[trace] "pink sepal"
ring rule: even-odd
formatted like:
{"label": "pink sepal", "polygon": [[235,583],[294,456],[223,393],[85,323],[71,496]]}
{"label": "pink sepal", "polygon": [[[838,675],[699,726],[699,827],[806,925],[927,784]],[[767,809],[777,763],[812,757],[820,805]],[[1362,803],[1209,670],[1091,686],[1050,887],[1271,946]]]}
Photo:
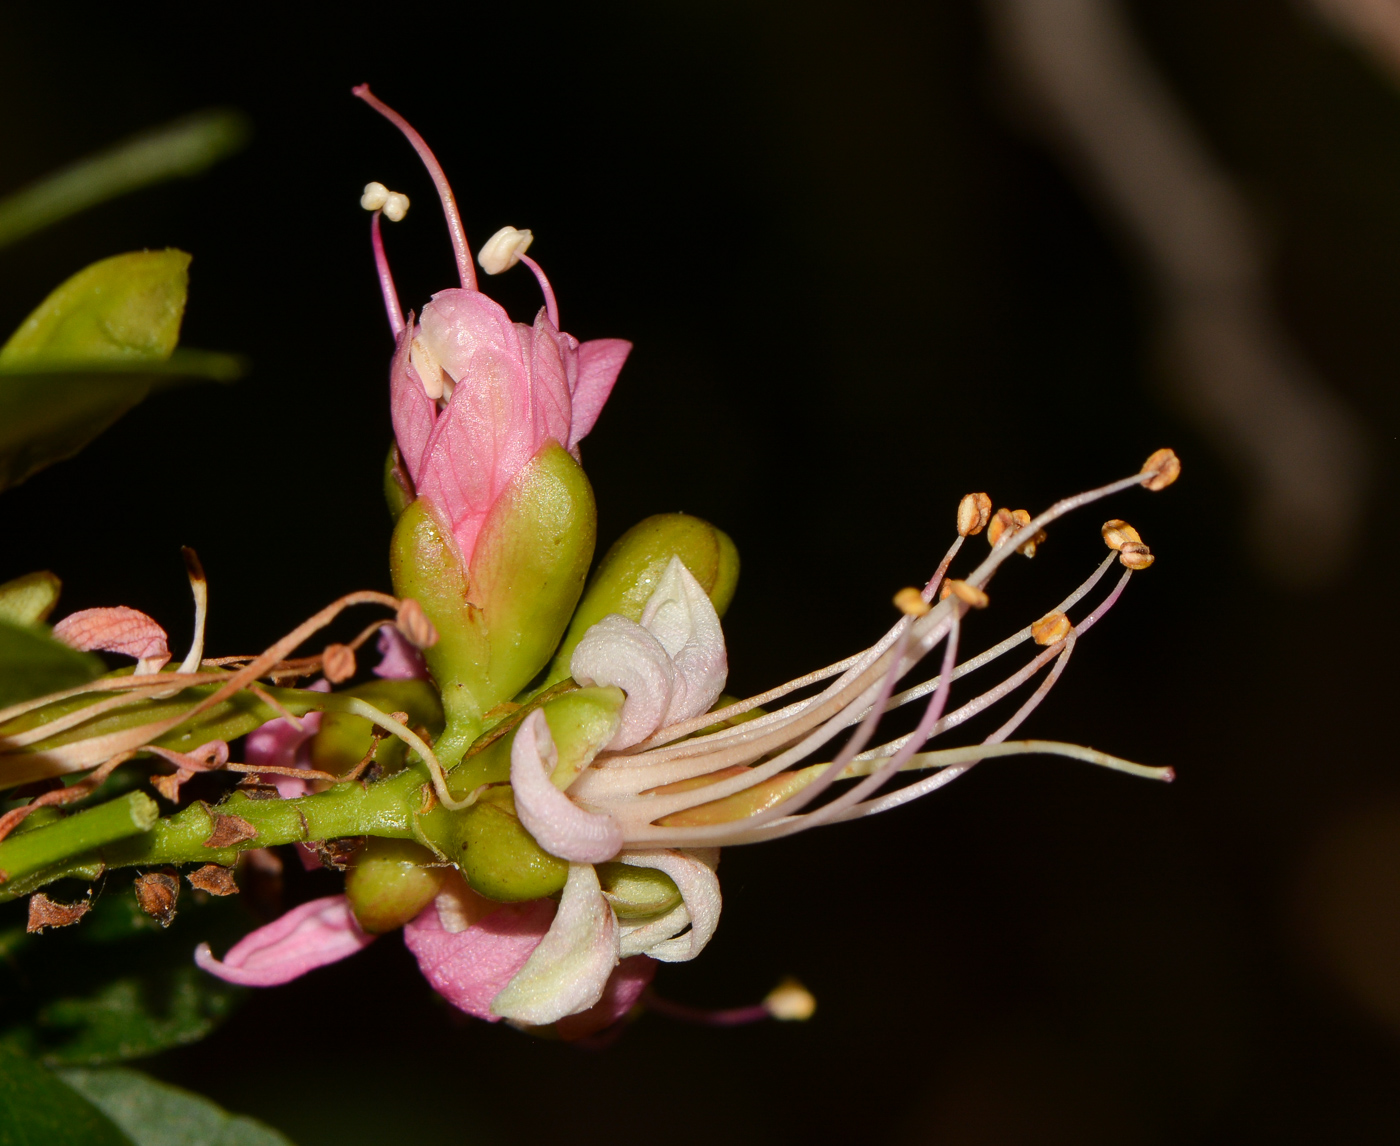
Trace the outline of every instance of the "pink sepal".
{"label": "pink sepal", "polygon": [[571,1041],[585,1037],[611,1026],[630,1011],[654,977],[657,967],[656,961],[644,955],[637,955],[621,961],[611,974],[600,1001],[588,1010],[559,1020],[554,1027],[556,1033],[563,1041]]}
{"label": "pink sepal", "polygon": [[247,986],[276,986],[290,981],[318,967],[342,960],[368,945],[376,937],[361,930],[343,894],[311,901],[289,911],[273,922],[248,934],[229,950],[222,961],[216,959],[207,943],[201,943],[195,951],[195,962],[203,969],[226,981]]}
{"label": "pink sepal", "polygon": [[400,334],[391,366],[390,392],[392,422],[401,457],[410,477],[415,483],[419,481],[427,446],[438,417],[436,402],[428,396],[410,360],[412,341],[415,335],[414,316],[410,312],[407,325]]}
{"label": "pink sepal", "polygon": [[609,338],[589,340],[580,344],[578,350],[578,380],[572,395],[571,435],[567,446],[572,449],[592,430],[609,396],[621,369],[632,349],[632,343],[626,340]]}
{"label": "pink sepal", "polygon": [[542,899],[521,903],[503,905],[461,932],[451,933],[443,928],[435,904],[431,904],[404,928],[405,943],[416,959],[423,974],[435,990],[460,1010],[492,1023],[501,1019],[490,1010],[491,1001],[523,967],[548,930],[556,912],[554,900]]}

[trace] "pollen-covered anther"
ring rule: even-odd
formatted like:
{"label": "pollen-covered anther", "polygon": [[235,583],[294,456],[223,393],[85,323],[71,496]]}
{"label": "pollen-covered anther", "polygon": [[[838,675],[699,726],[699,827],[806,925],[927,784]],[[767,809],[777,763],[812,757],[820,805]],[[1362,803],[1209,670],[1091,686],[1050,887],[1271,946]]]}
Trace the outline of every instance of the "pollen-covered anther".
{"label": "pollen-covered anther", "polygon": [[893,602],[905,615],[913,617],[921,617],[930,612],[932,607],[923,597],[918,589],[911,587],[907,587],[900,590],[894,595]]}
{"label": "pollen-covered anther", "polygon": [[1158,491],[1173,483],[1180,476],[1181,464],[1175,452],[1167,447],[1156,451],[1145,462],[1140,472],[1142,476],[1142,485],[1151,491]]}
{"label": "pollen-covered anther", "polygon": [[[1030,523],[1031,515],[1025,509],[1011,510],[1003,508],[998,510],[991,519],[988,528],[989,543],[994,549]],[[1020,545],[1017,551],[1028,557],[1033,557],[1039,544],[1047,538],[1044,530],[1040,530],[1031,538]]]}
{"label": "pollen-covered anther", "polygon": [[1044,617],[1031,626],[1031,634],[1034,641],[1040,646],[1048,646],[1063,640],[1073,632],[1073,626],[1068,616],[1062,612],[1055,612]]}
{"label": "pollen-covered anther", "polygon": [[811,1018],[816,1008],[816,998],[795,978],[788,977],[781,981],[778,986],[765,997],[762,1005],[772,1018],[782,1021],[805,1021]]}
{"label": "pollen-covered anther", "polygon": [[1155,558],[1148,547],[1143,543],[1128,541],[1121,546],[1119,561],[1125,567],[1134,571],[1144,570],[1154,563]]}
{"label": "pollen-covered anther", "polygon": [[951,595],[971,607],[979,609],[984,608],[989,604],[989,597],[983,590],[962,580],[954,579],[946,580],[940,592],[940,600]]}
{"label": "pollen-covered anther", "polygon": [[1113,519],[1104,523],[1101,530],[1104,541],[1109,548],[1115,550],[1121,550],[1126,543],[1141,543],[1141,538],[1137,531],[1125,521],[1118,519]]}
{"label": "pollen-covered anther", "polygon": [[991,517],[992,501],[985,492],[968,493],[960,500],[957,511],[957,531],[960,536],[976,535],[986,528]]}
{"label": "pollen-covered anther", "polygon": [[396,626],[406,639],[418,649],[423,650],[431,647],[437,643],[439,636],[431,621],[426,616],[419,602],[411,598],[404,598],[400,604],[396,619]]}
{"label": "pollen-covered anther", "polygon": [[376,182],[366,184],[360,203],[363,209],[370,211],[380,211],[393,222],[401,221],[405,216],[410,204],[408,197],[401,193],[389,191],[383,184]]}
{"label": "pollen-covered anther", "polygon": [[328,644],[322,655],[323,676],[333,684],[341,683],[355,675],[356,667],[356,660],[354,652],[349,646],[339,643]]}
{"label": "pollen-covered anther", "polygon": [[445,374],[438,360],[424,345],[420,339],[414,338],[411,343],[410,362],[422,383],[425,392],[429,398],[435,401],[441,399],[446,391],[445,382]]}
{"label": "pollen-covered anther", "polygon": [[518,263],[533,241],[533,233],[528,229],[518,229],[506,225],[489,238],[478,253],[478,262],[488,275],[497,275],[509,269]]}

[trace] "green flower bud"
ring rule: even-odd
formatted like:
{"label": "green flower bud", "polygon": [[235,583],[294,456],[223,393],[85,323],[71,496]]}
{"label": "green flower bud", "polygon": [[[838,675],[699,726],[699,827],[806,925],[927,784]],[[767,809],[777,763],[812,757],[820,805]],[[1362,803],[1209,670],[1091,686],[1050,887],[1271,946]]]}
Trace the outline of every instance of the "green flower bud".
{"label": "green flower bud", "polygon": [[525,901],[556,894],[562,890],[568,874],[569,863],[543,851],[520,823],[515,811],[513,794],[508,784],[490,789],[469,809],[458,814],[456,860],[470,887],[479,894],[498,901]]}
{"label": "green flower bud", "polygon": [[596,510],[591,487],[579,464],[552,441],[517,473],[493,505],[465,567],[449,532],[421,498],[408,507],[400,517],[391,542],[391,569],[397,595],[417,599],[439,634],[439,641],[425,654],[442,694],[449,729],[436,749],[444,764],[451,766],[480,731],[482,716],[523,689],[548,662],[579,599],[596,538]]}
{"label": "green flower bud", "polygon": [[666,913],[681,904],[682,896],[674,881],[665,873],[659,870],[614,862],[608,862],[596,865],[599,881],[603,891],[618,918],[629,923]]}
{"label": "green flower bud", "polygon": [[[308,743],[309,759],[313,768],[340,775],[353,768],[363,759],[374,743],[374,726],[366,718],[348,713],[326,712],[322,719],[319,731]],[[437,694],[428,682],[417,680],[384,680],[371,682],[346,690],[341,694],[360,698],[386,713],[407,712],[409,727],[426,726],[434,736],[443,729],[443,713]],[[396,737],[381,737],[375,750],[374,761],[386,775],[395,772],[403,766],[407,755],[407,745]]]}
{"label": "green flower bud", "polygon": [[418,844],[404,840],[371,838],[346,874],[345,891],[350,906],[362,928],[368,932],[378,934],[397,929],[418,915],[440,891],[447,869],[426,866],[438,862],[432,853]]}
{"label": "green flower bud", "polygon": [[0,585],[0,619],[19,625],[33,625],[45,621],[56,605],[61,591],[61,582],[57,576],[47,570],[22,576]]}
{"label": "green flower bud", "polygon": [[677,555],[708,594],[721,618],[735,595],[739,573],[739,555],[731,537],[706,521],[686,514],[662,514],[648,517],[630,529],[609,548],[590,582],[546,678],[544,688],[568,677],[573,650],[589,627],[608,614],[618,614],[636,622],[672,557]]}

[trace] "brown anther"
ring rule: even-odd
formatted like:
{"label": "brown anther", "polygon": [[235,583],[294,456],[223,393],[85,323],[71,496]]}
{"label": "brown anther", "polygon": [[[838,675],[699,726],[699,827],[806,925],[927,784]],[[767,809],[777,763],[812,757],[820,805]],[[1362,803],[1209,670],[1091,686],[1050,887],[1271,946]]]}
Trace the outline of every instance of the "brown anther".
{"label": "brown anther", "polygon": [[1140,472],[1142,476],[1141,484],[1149,490],[1158,491],[1170,485],[1180,476],[1181,464],[1174,451],[1168,448],[1156,450],[1145,462]]}
{"label": "brown anther", "polygon": [[157,921],[163,928],[168,927],[175,917],[180,884],[174,875],[166,872],[149,872],[139,876],[135,882],[134,888],[138,905],[143,912]]}
{"label": "brown anther", "polygon": [[349,646],[339,643],[332,643],[326,647],[322,655],[323,674],[328,681],[334,684],[350,679],[356,672],[356,660],[354,652]]}
{"label": "brown anther", "polygon": [[989,602],[989,597],[983,590],[974,586],[963,580],[951,579],[946,582],[947,593],[957,597],[962,602],[974,608],[985,608]]}
{"label": "brown anther", "polygon": [[1128,542],[1121,546],[1119,560],[1122,565],[1130,570],[1137,571],[1143,570],[1152,565],[1155,559],[1146,545],[1139,542]]}
{"label": "brown anther", "polygon": [[203,846],[210,848],[221,848],[231,846],[257,838],[258,832],[253,824],[239,816],[220,814],[210,811],[214,826],[213,832],[204,842]]}
{"label": "brown anther", "polygon": [[206,864],[186,876],[187,880],[193,888],[217,896],[227,896],[239,893],[233,869],[216,864]]}
{"label": "brown anther", "polygon": [[1125,543],[1141,543],[1141,538],[1137,531],[1125,521],[1118,519],[1113,519],[1104,523],[1100,530],[1108,548],[1120,551]]}
{"label": "brown anther", "polygon": [[1031,626],[1031,635],[1036,644],[1043,646],[1048,646],[1063,640],[1073,632],[1073,626],[1068,616],[1062,612],[1054,612],[1042,618]]}
{"label": "brown anther", "polygon": [[[1025,509],[1009,510],[1004,508],[997,511],[991,520],[988,529],[989,543],[994,549],[1030,523],[1031,515]],[[1028,557],[1033,557],[1039,544],[1046,539],[1045,530],[1041,530],[1018,547],[1018,552]]]}
{"label": "brown anther", "polygon": [[918,589],[911,587],[905,587],[894,595],[893,602],[906,616],[917,617],[923,616],[930,612],[932,607],[923,597]]}
{"label": "brown anther", "polygon": [[28,920],[26,929],[28,933],[42,932],[46,927],[59,927],[68,926],[78,922],[92,908],[87,899],[74,904],[61,904],[50,899],[40,891],[30,896],[28,907]]}
{"label": "brown anther", "polygon": [[968,493],[960,500],[957,511],[957,531],[960,536],[976,535],[986,528],[991,517],[992,503],[986,492]]}
{"label": "brown anther", "polygon": [[401,602],[396,619],[396,626],[411,644],[420,649],[428,649],[438,642],[438,633],[430,620],[426,616],[420,604],[412,598],[406,598]]}

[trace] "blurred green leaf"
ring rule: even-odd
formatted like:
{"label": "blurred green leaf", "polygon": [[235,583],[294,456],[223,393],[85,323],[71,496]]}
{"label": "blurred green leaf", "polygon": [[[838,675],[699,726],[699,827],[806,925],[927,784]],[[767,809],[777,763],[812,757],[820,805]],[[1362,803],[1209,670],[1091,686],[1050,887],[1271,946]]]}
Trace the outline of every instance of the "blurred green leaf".
{"label": "blurred green leaf", "polygon": [[62,586],[59,578],[50,571],[39,571],[22,576],[0,585],[0,619],[18,625],[33,625],[46,620],[58,601]]}
{"label": "blurred green leaf", "polygon": [[258,923],[236,897],[212,898],[182,885],[175,921],[166,930],[136,907],[130,876],[108,876],[88,915],[77,925],[37,936],[25,933],[26,904],[21,901],[0,907],[0,1043],[32,1055],[48,1066],[97,1066],[143,1057],[206,1037],[230,1013],[244,992],[196,968],[192,951],[201,940],[220,946],[232,943]]}
{"label": "blurred green leaf", "polygon": [[251,132],[247,117],[230,109],[215,109],[185,117],[160,128],[136,136],[104,152],[85,158],[0,200],[0,248],[65,217],[122,194],[172,178],[193,176],[244,146]]}
{"label": "blurred green leaf", "polygon": [[78,686],[94,679],[105,671],[105,666],[96,656],[73,649],[51,637],[39,627],[19,625],[0,618],[0,708],[51,692]]}
{"label": "blurred green leaf", "polygon": [[232,1115],[204,1097],[158,1081],[129,1068],[108,1068],[98,1070],[68,1069],[60,1072],[60,1077],[106,1115],[129,1136],[135,1146],[292,1146],[286,1137],[262,1123],[245,1116]]}
{"label": "blurred green leaf", "polygon": [[19,1053],[0,1046],[0,1146],[134,1146],[131,1140],[105,1115],[86,1099],[51,1073]]}

